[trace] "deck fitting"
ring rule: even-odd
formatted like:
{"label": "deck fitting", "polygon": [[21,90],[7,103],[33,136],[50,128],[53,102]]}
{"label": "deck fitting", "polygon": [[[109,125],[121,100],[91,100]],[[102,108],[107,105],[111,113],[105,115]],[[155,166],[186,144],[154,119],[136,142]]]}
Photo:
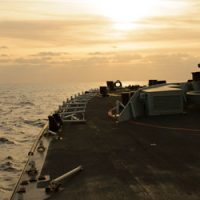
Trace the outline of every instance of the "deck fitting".
{"label": "deck fitting", "polygon": [[37,149],[37,150],[39,153],[43,153],[44,152],[46,148],[45,148],[42,140],[41,140],[39,145]]}
{"label": "deck fitting", "polygon": [[22,185],[24,185],[22,186],[28,185],[28,181],[26,180],[23,181],[19,184]]}

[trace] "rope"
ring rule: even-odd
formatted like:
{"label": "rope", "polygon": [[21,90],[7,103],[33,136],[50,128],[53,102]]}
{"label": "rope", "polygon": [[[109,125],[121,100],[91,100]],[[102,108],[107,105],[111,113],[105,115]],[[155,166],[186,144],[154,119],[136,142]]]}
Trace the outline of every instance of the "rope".
{"label": "rope", "polygon": [[129,121],[133,124],[134,124],[147,127],[156,128],[169,130],[182,131],[196,132],[200,132],[200,129],[196,129],[184,128],[176,127],[178,128],[172,127],[162,126],[150,124],[139,122],[133,121]]}
{"label": "rope", "polygon": [[[134,120],[130,121],[130,123],[141,126],[155,128],[159,129],[163,129],[177,131],[193,132],[199,132],[200,134],[200,129],[192,129],[188,128],[174,127],[162,126],[158,125],[150,124],[140,122],[132,121]],[[112,111],[116,109],[116,107],[113,108],[108,111],[108,116],[112,118],[116,118],[116,114],[115,116]]]}

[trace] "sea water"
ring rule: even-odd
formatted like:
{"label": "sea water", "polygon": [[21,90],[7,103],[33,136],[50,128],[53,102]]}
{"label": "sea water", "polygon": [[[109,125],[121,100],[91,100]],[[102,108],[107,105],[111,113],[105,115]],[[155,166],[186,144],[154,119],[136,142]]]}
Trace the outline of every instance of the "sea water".
{"label": "sea water", "polygon": [[27,159],[27,155],[37,136],[41,128],[47,123],[48,115],[54,112],[62,102],[72,95],[92,88],[96,88],[100,85],[106,85],[102,83],[67,83],[69,84],[49,85],[1,85],[0,88],[0,199],[4,200],[8,200],[10,197],[23,168]]}

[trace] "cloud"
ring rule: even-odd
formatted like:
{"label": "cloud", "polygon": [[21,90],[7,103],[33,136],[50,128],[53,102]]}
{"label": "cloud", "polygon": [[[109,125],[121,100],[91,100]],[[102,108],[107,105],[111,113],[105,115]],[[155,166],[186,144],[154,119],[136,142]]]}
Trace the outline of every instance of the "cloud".
{"label": "cloud", "polygon": [[[147,80],[151,78],[185,80],[190,78],[190,72],[196,69],[196,65],[200,59],[199,55],[200,47],[200,29],[199,25],[200,21],[199,14],[190,16],[186,14],[181,16],[155,17],[148,18],[134,22],[139,27],[132,30],[123,31],[114,29],[113,25],[109,20],[102,17],[94,16],[89,16],[71,17],[67,20],[33,20],[11,21],[0,21],[0,42],[5,45],[0,46],[0,50],[7,49],[9,55],[1,53],[0,57],[0,82],[8,82],[13,79],[18,82],[53,81],[57,82],[74,80],[79,81],[114,80],[118,79],[127,80]],[[191,11],[190,13],[197,11]]]}
{"label": "cloud", "polygon": [[17,64],[18,66],[19,64],[22,65],[26,64],[33,65],[38,65],[43,64],[43,65],[47,63],[48,63],[48,62],[51,58],[49,57],[47,58],[31,58],[33,59],[29,58],[18,58],[14,60],[13,59],[13,63]]}
{"label": "cloud", "polygon": [[199,34],[200,36],[200,29],[182,28],[161,28],[159,29],[153,29],[141,31],[137,31],[137,30],[130,33],[129,33],[127,37],[130,39],[127,39],[131,41],[142,42],[158,42],[156,41],[164,42],[169,41],[168,45],[171,45],[171,47],[178,46],[180,43],[180,41],[187,41],[186,46],[192,44],[192,42],[200,43]]}
{"label": "cloud", "polygon": [[105,55],[105,53],[99,52],[92,52],[88,53],[88,55]]}
{"label": "cloud", "polygon": [[184,14],[185,15],[173,16],[164,16],[150,17],[134,22],[141,28],[129,32],[127,36],[129,41],[146,42],[152,42],[157,41],[164,42],[168,41],[171,46],[171,47],[180,45],[180,41],[187,41],[186,47],[187,45],[192,45],[192,42],[200,43],[200,26],[199,28],[200,20],[200,15]]}
{"label": "cloud", "polygon": [[163,52],[159,54],[157,53],[132,53],[128,51],[111,52],[108,54],[105,52],[91,53],[84,56],[75,58],[69,56],[65,59],[51,59],[43,57],[32,57],[28,56],[23,58],[10,59],[0,58],[0,82],[7,82],[12,80],[18,82],[45,82],[59,82],[76,81],[78,82],[95,81],[118,80],[116,79],[135,81],[142,81],[154,78],[180,81],[179,80],[183,81],[191,78],[191,71],[196,70],[196,66],[200,59],[200,56],[195,56],[188,53],[167,53]]}
{"label": "cloud", "polygon": [[5,54],[1,54],[0,57],[9,57],[9,55]]}
{"label": "cloud", "polygon": [[1,50],[8,49],[8,47],[6,46],[0,46],[0,50],[3,49]]}
{"label": "cloud", "polygon": [[48,51],[46,52],[38,52],[40,53],[30,55],[30,56],[35,57],[56,57],[69,55],[69,53],[65,52],[52,52]]}
{"label": "cloud", "polygon": [[[159,45],[153,42],[158,42],[164,46],[173,48],[179,46],[179,44],[185,42],[186,46],[197,46],[200,42],[199,38],[200,32],[200,26],[199,28],[200,19],[199,15],[191,16],[187,15],[177,16],[151,17],[134,22],[139,28],[126,31],[116,30],[114,27],[112,22],[103,17],[90,15],[92,16],[87,16],[71,17],[67,20],[35,20],[13,21],[0,21],[0,29],[1,31],[0,40],[9,42],[10,40],[11,45],[19,46],[23,48],[42,48],[56,47],[65,48],[70,53],[73,51],[78,51],[81,49],[87,49],[89,52],[95,48],[98,54],[99,49],[107,48],[118,50],[125,46],[130,46],[130,48],[146,48],[139,44],[149,42],[157,48]],[[40,54],[51,54],[51,51],[45,50]],[[53,55],[45,55],[49,57]]]}
{"label": "cloud", "polygon": [[195,26],[199,24],[200,20],[200,16],[198,15],[192,16],[194,15],[185,14],[187,15],[171,16],[164,16],[150,17],[140,20],[137,21],[137,23],[144,25],[149,25],[153,27],[154,26],[158,25],[166,27],[174,27],[178,28],[177,25],[179,26],[180,25],[186,27],[190,26]]}
{"label": "cloud", "polygon": [[113,40],[111,36],[110,38],[108,33],[109,29],[109,23],[111,22],[105,20],[105,18],[101,17],[81,17],[68,20],[44,20],[36,21],[31,20],[23,21],[0,21],[0,27],[1,33],[0,38],[5,38],[19,40],[29,43],[29,45],[35,45],[29,42],[31,41],[35,41],[41,44],[42,43],[46,45],[60,45],[64,46],[64,45],[68,46],[77,45],[79,46],[84,45],[94,45],[104,43],[102,44],[111,43]]}

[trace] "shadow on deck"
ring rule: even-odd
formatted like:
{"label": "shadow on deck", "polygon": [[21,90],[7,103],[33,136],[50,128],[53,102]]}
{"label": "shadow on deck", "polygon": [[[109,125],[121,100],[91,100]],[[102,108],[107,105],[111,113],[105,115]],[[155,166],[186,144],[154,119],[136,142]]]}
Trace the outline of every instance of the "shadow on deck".
{"label": "shadow on deck", "polygon": [[[73,177],[63,184],[64,190],[54,194],[49,199],[62,200],[66,199],[81,200],[127,200],[138,199],[175,200],[195,200],[200,199],[200,131],[168,129],[161,127],[179,127],[191,129],[200,129],[199,117],[199,113],[191,113],[183,115],[155,117],[139,119],[137,124],[131,121],[118,124],[112,119],[108,117],[107,112],[114,104],[117,97],[110,97],[106,98],[96,97],[89,102],[86,112],[87,124],[66,124],[63,128],[62,134],[63,140],[54,140],[50,145],[46,162],[43,169],[43,174],[48,174],[53,178],[57,177],[81,164],[84,169],[81,173]],[[151,126],[143,126],[147,124]]]}

